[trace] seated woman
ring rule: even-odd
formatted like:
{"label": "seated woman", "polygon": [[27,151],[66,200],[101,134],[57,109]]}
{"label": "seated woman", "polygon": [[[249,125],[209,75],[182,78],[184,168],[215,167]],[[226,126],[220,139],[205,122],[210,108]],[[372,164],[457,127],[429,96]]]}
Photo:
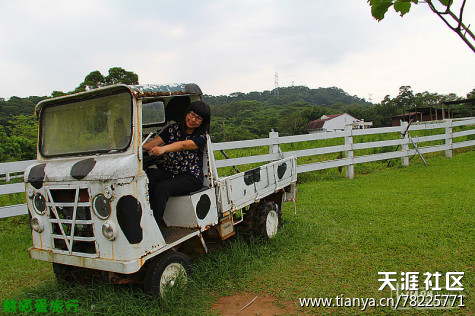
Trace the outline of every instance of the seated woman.
{"label": "seated woman", "polygon": [[143,145],[143,149],[154,155],[159,156],[164,155],[165,161],[163,164],[159,165],[159,169],[148,169],[147,173],[149,180],[149,198],[155,219],[159,225],[161,224],[167,202],[170,196],[175,196],[184,195],[200,189],[203,185],[203,153],[206,148],[207,140],[206,136],[209,132],[211,114],[209,106],[205,103],[200,101],[195,101],[189,105],[181,122],[171,125],[166,128],[157,136]]}

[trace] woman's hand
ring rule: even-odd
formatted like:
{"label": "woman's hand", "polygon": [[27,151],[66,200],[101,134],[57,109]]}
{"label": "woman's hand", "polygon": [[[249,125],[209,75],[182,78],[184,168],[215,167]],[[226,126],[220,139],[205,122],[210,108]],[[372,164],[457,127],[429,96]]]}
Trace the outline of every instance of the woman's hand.
{"label": "woman's hand", "polygon": [[166,154],[166,151],[164,147],[165,146],[156,146],[152,148],[151,148],[149,152],[149,154],[152,154],[156,156],[160,156],[164,154],[165,152]]}

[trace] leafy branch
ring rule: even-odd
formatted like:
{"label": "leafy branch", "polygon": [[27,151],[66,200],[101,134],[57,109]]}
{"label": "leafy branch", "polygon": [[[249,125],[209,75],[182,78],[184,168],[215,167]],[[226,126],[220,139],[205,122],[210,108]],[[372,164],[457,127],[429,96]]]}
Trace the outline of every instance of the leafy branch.
{"label": "leafy branch", "polygon": [[[475,34],[469,29],[470,25],[465,25],[463,21],[463,16],[466,0],[463,0],[457,15],[452,8],[454,1],[452,0],[436,0],[438,1],[429,0],[422,1],[416,0],[367,0],[371,7],[371,11],[374,18],[379,21],[383,20],[385,14],[391,6],[402,16],[409,12],[412,4],[424,3],[428,5],[432,12],[441,18],[447,26],[457,34],[474,53],[475,51]],[[439,10],[438,7],[442,7]]]}

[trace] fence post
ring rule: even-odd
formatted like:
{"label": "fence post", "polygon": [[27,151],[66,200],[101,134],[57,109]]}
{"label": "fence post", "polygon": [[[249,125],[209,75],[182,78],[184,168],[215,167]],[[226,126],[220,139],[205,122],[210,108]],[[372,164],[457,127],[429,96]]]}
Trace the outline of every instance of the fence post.
{"label": "fence post", "polygon": [[5,182],[9,182],[10,180],[10,176],[8,172],[5,174]]}
{"label": "fence post", "polygon": [[349,131],[349,136],[345,136],[345,145],[350,148],[348,149],[350,150],[345,151],[345,156],[346,158],[350,158],[351,162],[350,164],[346,166],[346,177],[350,179],[354,179],[354,168],[353,159],[352,159],[354,156],[353,147],[352,126],[345,126],[345,130]]}
{"label": "fence post", "polygon": [[405,166],[409,166],[409,157],[408,153],[409,147],[409,133],[408,129],[409,123],[404,121],[401,121],[401,143],[402,141],[401,148],[402,153],[403,151],[402,161],[402,165]]}
{"label": "fence post", "polygon": [[269,144],[269,153],[272,154],[278,154],[279,152],[279,145],[277,144],[277,140],[279,136],[279,133],[277,132],[272,131],[270,132],[269,133],[269,137],[271,144],[270,146]]}
{"label": "fence post", "polygon": [[449,123],[449,125],[445,130],[445,145],[448,145],[449,147],[450,148],[445,151],[445,156],[448,158],[452,158],[452,153],[453,135],[453,131],[452,127],[453,121],[452,119],[448,119],[445,121]]}

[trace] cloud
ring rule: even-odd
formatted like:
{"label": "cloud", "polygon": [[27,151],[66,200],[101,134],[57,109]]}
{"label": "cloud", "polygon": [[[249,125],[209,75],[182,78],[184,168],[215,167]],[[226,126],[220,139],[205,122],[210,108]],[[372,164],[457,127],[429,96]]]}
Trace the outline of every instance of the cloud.
{"label": "cloud", "polygon": [[[275,71],[279,74],[280,85],[302,84],[314,88],[322,86],[338,86],[353,94],[367,98],[370,92],[377,102],[387,94],[396,94],[400,85],[412,84],[414,89],[429,89],[433,92],[464,94],[471,84],[470,71],[474,69],[473,55],[456,36],[435,16],[419,5],[402,19],[391,11],[381,23],[373,20],[366,2],[309,1],[303,0],[286,1],[281,0],[177,1],[101,1],[19,0],[0,3],[0,72],[0,96],[48,95],[54,90],[70,91],[76,87],[90,71],[98,70],[105,74],[110,67],[119,66],[138,74],[141,83],[197,82],[207,94],[226,94],[237,91],[247,92],[273,89]],[[467,21],[473,21],[475,17],[467,14]],[[466,12],[472,12],[471,7],[466,6]]]}

